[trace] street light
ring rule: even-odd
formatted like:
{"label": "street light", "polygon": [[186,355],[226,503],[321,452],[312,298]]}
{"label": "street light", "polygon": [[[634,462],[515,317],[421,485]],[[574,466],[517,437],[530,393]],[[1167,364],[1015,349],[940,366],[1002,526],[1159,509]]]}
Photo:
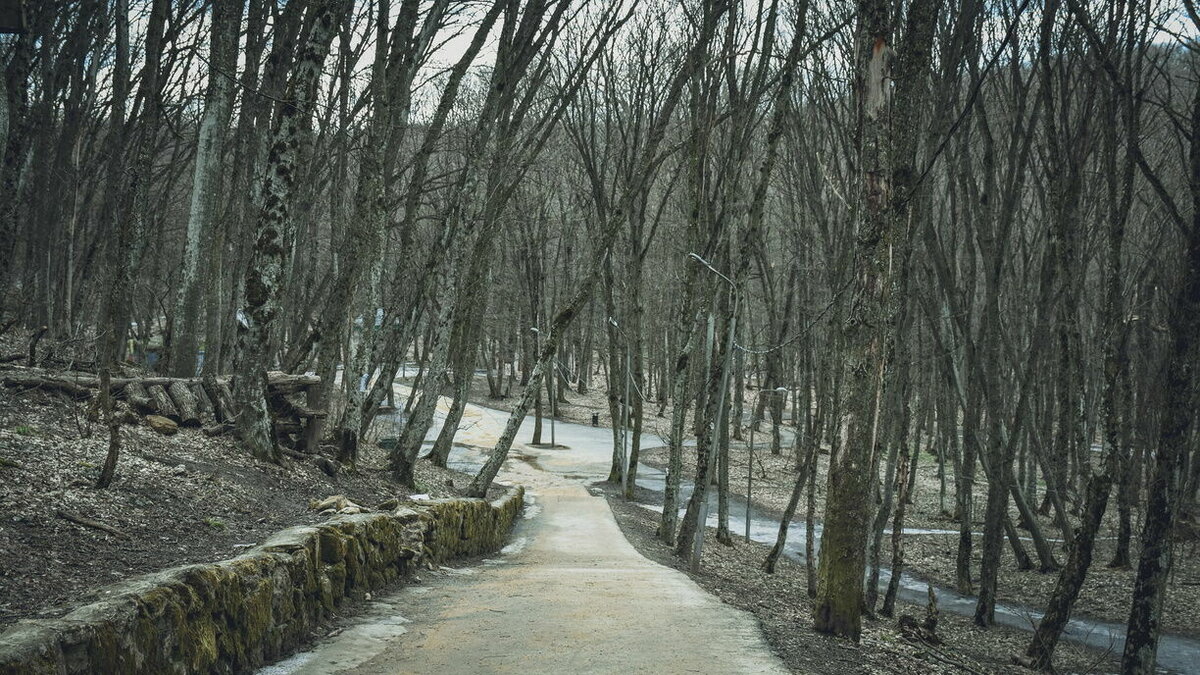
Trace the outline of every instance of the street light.
{"label": "street light", "polygon": [[[727,335],[727,345],[721,385],[718,399],[716,431],[721,429],[724,422],[725,398],[729,383],[729,377],[732,364],[732,355],[736,345],[735,338],[740,300],[740,295],[736,282],[715,268],[712,264],[696,253],[692,252],[687,256],[697,261],[730,285],[731,293],[733,297],[733,311]],[[691,568],[693,572],[698,572],[708,512],[707,485],[707,477],[701,477],[706,496],[700,505],[699,519],[695,531]],[[708,468],[714,470],[717,459],[717,440],[714,433],[714,439],[710,446]]]}
{"label": "street light", "polygon": [[750,428],[747,486],[745,517],[745,541],[750,542],[750,531],[754,451],[754,436],[758,411],[758,405],[762,394],[767,393],[775,395],[790,391],[785,387],[780,386],[772,390],[757,390],[755,397]]}

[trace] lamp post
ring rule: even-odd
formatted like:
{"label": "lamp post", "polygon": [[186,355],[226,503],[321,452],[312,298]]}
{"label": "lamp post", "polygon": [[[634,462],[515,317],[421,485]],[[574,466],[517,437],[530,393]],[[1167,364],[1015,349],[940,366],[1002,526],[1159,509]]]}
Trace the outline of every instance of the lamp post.
{"label": "lamp post", "polygon": [[[725,398],[729,382],[733,351],[736,347],[735,338],[740,301],[740,295],[736,283],[695,252],[687,254],[690,258],[694,259],[729,284],[733,302],[733,311],[726,338],[727,342],[721,385],[718,398],[716,430],[720,430],[725,422]],[[693,553],[690,567],[693,572],[698,572],[703,547],[704,531],[706,526],[708,509],[707,487],[708,477],[703,478],[705,497],[700,506],[693,545]],[[717,434],[715,434],[709,450],[708,465],[710,471],[714,470],[717,459]]]}
{"label": "lamp post", "polygon": [[750,428],[747,485],[745,516],[745,541],[750,542],[751,503],[752,499],[753,471],[754,447],[754,436],[760,399],[763,393],[768,393],[775,395],[789,390],[785,387],[780,386],[772,390],[760,390],[756,392]]}

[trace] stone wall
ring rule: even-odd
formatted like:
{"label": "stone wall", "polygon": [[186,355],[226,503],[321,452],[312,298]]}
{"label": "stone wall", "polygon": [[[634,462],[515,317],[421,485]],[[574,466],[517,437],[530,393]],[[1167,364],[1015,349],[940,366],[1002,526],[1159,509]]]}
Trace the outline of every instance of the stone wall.
{"label": "stone wall", "polygon": [[290,654],[347,597],[355,598],[411,573],[421,565],[500,549],[523,504],[523,489],[518,486],[492,502],[480,499],[447,499],[424,503],[418,508],[400,507],[395,512],[336,516],[320,524],[285,529],[239,557],[215,563],[190,565],[144,576],[99,590],[102,600],[78,608],[61,619],[25,620],[0,633],[0,675],[103,673],[242,673]]}

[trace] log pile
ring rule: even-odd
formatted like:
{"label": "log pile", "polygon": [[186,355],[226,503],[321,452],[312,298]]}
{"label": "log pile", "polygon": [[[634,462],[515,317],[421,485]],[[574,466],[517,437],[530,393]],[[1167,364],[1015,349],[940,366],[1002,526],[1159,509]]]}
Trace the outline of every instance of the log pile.
{"label": "log pile", "polygon": [[[158,415],[168,418],[185,427],[203,427],[206,434],[215,435],[232,430],[236,408],[234,402],[229,378],[207,375],[201,378],[137,377],[114,377],[111,381],[111,392],[116,399],[125,401],[131,410],[141,415]],[[268,398],[280,443],[288,447],[296,447],[309,421],[322,414],[304,406],[308,390],[319,382],[319,375],[295,375],[273,371],[268,373]],[[0,369],[0,386],[21,390],[40,390],[62,394],[76,400],[89,400],[99,392],[99,379],[95,374],[79,372],[57,372],[35,368]]]}

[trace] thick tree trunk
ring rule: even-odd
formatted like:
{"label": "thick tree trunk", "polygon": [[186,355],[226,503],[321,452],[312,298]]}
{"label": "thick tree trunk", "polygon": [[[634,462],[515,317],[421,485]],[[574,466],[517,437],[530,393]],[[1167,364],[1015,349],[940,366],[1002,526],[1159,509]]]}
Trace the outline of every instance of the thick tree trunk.
{"label": "thick tree trunk", "polygon": [[675,545],[675,554],[688,561],[694,569],[699,561],[694,559],[694,539],[702,537],[706,523],[701,521],[702,511],[706,509],[709,488],[717,476],[721,425],[726,423],[723,413],[726,407],[726,394],[729,384],[738,314],[738,309],[735,302],[732,310],[726,310],[722,323],[723,329],[716,338],[716,350],[706,376],[706,398],[703,410],[697,409],[697,417],[703,420],[704,427],[698,436],[696,449],[697,459],[696,473],[692,492],[688,501],[684,516],[680,523]]}
{"label": "thick tree trunk", "polygon": [[852,285],[841,328],[844,344],[842,355],[846,392],[842,418],[836,421],[837,433],[845,435],[844,447],[830,462],[824,524],[821,542],[818,591],[814,611],[815,630],[856,640],[860,638],[867,534],[872,503],[862,497],[872,493],[871,478],[885,357],[884,349],[887,327],[883,325],[890,279],[889,259],[892,236],[887,210],[890,190],[887,152],[889,128],[887,124],[892,31],[889,3],[878,0],[859,1],[859,25],[855,36],[853,97],[858,135],[856,142],[859,165],[859,221],[853,225],[857,233],[851,273]]}
{"label": "thick tree trunk", "polygon": [[266,403],[266,369],[272,330],[280,309],[279,303],[291,239],[292,219],[291,209],[294,196],[296,161],[302,130],[311,118],[314,89],[341,16],[350,5],[343,0],[313,0],[305,19],[311,27],[308,41],[297,60],[288,98],[281,105],[278,122],[273,134],[261,191],[262,206],[257,221],[256,236],[245,278],[244,324],[238,333],[237,365],[233,393],[239,409],[236,424],[239,435],[254,457],[264,461],[280,462]]}
{"label": "thick tree trunk", "polygon": [[[0,76],[5,80],[5,88],[6,141],[0,148],[0,238],[0,259],[6,261],[0,268],[0,321],[6,321],[10,313],[8,303],[10,276],[14,268],[13,261],[21,211],[20,207],[22,196],[22,176],[26,168],[30,126],[29,103],[30,76],[32,68],[36,35],[32,30],[18,36],[12,49],[7,68]],[[114,101],[119,95],[123,100],[129,93],[114,92]],[[125,100],[114,105],[114,119],[117,106],[124,110]],[[118,41],[121,31],[127,28],[118,28]],[[51,11],[48,6],[44,11]]]}
{"label": "thick tree trunk", "polygon": [[1163,374],[1165,402],[1156,450],[1152,477],[1148,485],[1145,521],[1141,537],[1142,550],[1138,563],[1122,666],[1125,672],[1149,673],[1154,671],[1160,628],[1160,619],[1171,562],[1171,545],[1179,496],[1176,484],[1179,470],[1189,450],[1191,428],[1195,414],[1193,396],[1197,366],[1195,349],[1200,333],[1200,184],[1195,183],[1200,177],[1200,88],[1193,105],[1191,162],[1193,178],[1193,219],[1185,236],[1183,277],[1168,319],[1171,347],[1169,361]]}
{"label": "thick tree trunk", "polygon": [[683,339],[671,372],[671,398],[673,404],[669,441],[669,453],[667,474],[664,487],[664,505],[658,535],[664,543],[673,544],[678,520],[679,493],[682,477],[682,464],[686,416],[690,401],[687,391],[690,373],[689,367],[695,330],[699,317],[689,315],[694,295],[695,273],[692,269],[687,277],[684,303],[681,310],[678,330]]}

